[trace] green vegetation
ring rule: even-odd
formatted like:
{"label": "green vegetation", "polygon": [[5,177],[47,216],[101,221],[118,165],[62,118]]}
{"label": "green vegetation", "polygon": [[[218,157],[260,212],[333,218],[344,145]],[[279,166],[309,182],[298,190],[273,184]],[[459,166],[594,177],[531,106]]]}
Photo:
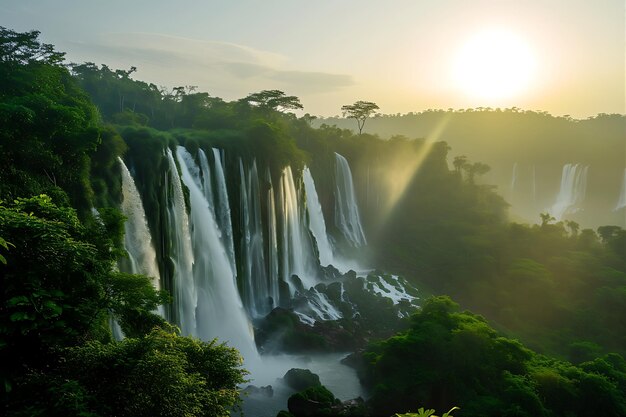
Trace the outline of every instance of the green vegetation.
{"label": "green vegetation", "polygon": [[[120,216],[113,212],[84,226],[72,209],[56,207],[47,196],[16,200],[14,204],[0,207],[0,233],[12,242],[3,270],[2,309],[0,313],[0,348],[7,361],[1,375],[5,389],[2,400],[10,415],[67,415],[73,413],[96,416],[157,415],[156,411],[176,410],[161,415],[225,415],[227,410],[238,402],[237,384],[244,382],[240,356],[232,349],[177,336],[154,328],[168,328],[163,319],[152,313],[156,306],[168,300],[166,294],[155,291],[148,277],[114,272],[112,266],[121,253],[112,240],[119,232]],[[121,342],[111,342],[108,321],[116,317],[128,338]],[[33,391],[39,394],[33,399]]]}
{"label": "green vegetation", "polygon": [[420,403],[446,409],[457,403],[462,406],[459,416],[584,416],[589,415],[620,416],[626,414],[626,399],[624,388],[626,381],[626,363],[621,356],[613,354],[577,366],[538,355],[515,340],[503,337],[490,327],[482,317],[466,312],[458,312],[458,306],[446,296],[428,299],[420,312],[413,316],[410,329],[384,341],[371,345],[364,355],[367,363],[364,380],[372,389],[371,404],[376,415],[390,415],[395,411],[407,412]]}
{"label": "green vegetation", "polygon": [[361,135],[366,120],[380,108],[375,103],[366,101],[358,101],[351,105],[344,105],[341,109],[344,117],[352,118],[357,121],[357,126],[359,131],[359,135]]}
{"label": "green vegetation", "polygon": [[[436,410],[432,409],[425,409],[421,406],[416,413],[397,414],[393,417],[439,417],[434,414]],[[458,407],[454,407],[442,415],[442,417],[453,417],[451,413],[454,411],[459,409]]]}
{"label": "green vegetation", "polygon": [[[410,193],[396,207],[395,215],[386,225],[377,244],[378,261],[388,269],[405,275],[428,285],[435,293],[451,295],[466,307],[487,317],[500,329],[515,335],[536,350],[575,361],[593,359],[593,348],[583,357],[580,342],[586,342],[598,352],[626,354],[625,327],[618,318],[626,315],[626,258],[626,231],[618,227],[604,227],[595,232],[589,229],[582,229],[574,222],[554,222],[545,217],[543,224],[532,226],[505,222],[503,203],[489,188],[461,179],[460,174],[456,179],[443,176],[418,177],[411,186]],[[421,220],[407,222],[407,217]]]}
{"label": "green vegetation", "polygon": [[[44,371],[31,370],[21,381],[20,390],[13,398],[16,416],[63,416],[70,415],[147,417],[158,416],[228,416],[233,405],[240,403],[238,385],[244,382],[241,366],[241,358],[236,350],[213,342],[208,343],[178,336],[173,332],[155,328],[144,336],[126,339],[116,343],[105,343],[94,341],[64,350],[50,367]],[[38,392],[37,396],[33,398],[32,392]]]}
{"label": "green vegetation", "polygon": [[319,384],[310,387],[291,396],[288,401],[289,413],[297,417],[332,416],[337,414],[333,412],[332,407],[340,405],[340,401],[324,386]]}

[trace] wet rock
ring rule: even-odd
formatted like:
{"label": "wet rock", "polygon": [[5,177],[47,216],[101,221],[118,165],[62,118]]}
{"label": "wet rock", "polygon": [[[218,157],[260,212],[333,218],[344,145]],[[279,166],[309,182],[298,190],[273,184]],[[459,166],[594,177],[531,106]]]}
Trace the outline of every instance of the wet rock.
{"label": "wet rock", "polygon": [[253,385],[249,385],[241,391],[245,394],[260,396],[269,397],[267,398],[272,398],[274,393],[273,391],[273,387],[270,385],[258,387]]}
{"label": "wet rock", "polygon": [[317,385],[297,393],[291,396],[288,401],[288,411],[297,417],[309,417],[325,415],[331,415],[331,408],[334,406],[338,406],[341,404],[328,389],[321,385]]}
{"label": "wet rock", "polygon": [[286,385],[293,389],[297,391],[302,391],[315,386],[321,386],[319,376],[306,369],[292,368],[282,377]]}

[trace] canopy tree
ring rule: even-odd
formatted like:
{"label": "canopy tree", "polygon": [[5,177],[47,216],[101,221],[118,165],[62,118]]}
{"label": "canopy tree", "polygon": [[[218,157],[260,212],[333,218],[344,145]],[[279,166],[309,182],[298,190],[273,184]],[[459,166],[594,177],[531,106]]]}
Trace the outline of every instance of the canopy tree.
{"label": "canopy tree", "polygon": [[375,103],[367,101],[358,101],[351,105],[345,105],[341,108],[344,117],[354,118],[357,122],[357,124],[359,131],[359,135],[361,134],[365,123],[366,119],[376,112],[380,108]]}
{"label": "canopy tree", "polygon": [[0,26],[0,64],[12,63],[25,65],[40,62],[56,65],[62,63],[65,54],[54,50],[54,46],[50,44],[40,43],[37,39],[40,33],[39,31],[32,31],[21,33]]}
{"label": "canopy tree", "polygon": [[303,109],[303,107],[298,97],[294,96],[287,96],[283,91],[277,90],[264,90],[259,92],[251,94],[241,100],[255,106],[276,111],[296,110]]}

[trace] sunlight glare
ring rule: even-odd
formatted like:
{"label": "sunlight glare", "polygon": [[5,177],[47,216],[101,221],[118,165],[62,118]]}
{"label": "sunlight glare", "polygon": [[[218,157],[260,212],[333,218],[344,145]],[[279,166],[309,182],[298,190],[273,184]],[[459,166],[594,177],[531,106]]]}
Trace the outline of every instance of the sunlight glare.
{"label": "sunlight glare", "polygon": [[382,228],[390,220],[393,215],[395,207],[404,195],[415,176],[419,173],[420,169],[431,151],[435,143],[440,140],[442,135],[449,123],[451,118],[451,114],[447,114],[440,119],[429,134],[425,138],[424,144],[417,150],[415,154],[407,155],[409,161],[403,160],[402,163],[397,163],[390,167],[387,167],[382,179],[385,183],[388,194],[380,209],[380,216]]}
{"label": "sunlight glare", "polygon": [[496,100],[518,96],[531,86],[535,71],[536,63],[534,55],[528,44],[521,38],[513,33],[502,30],[490,30],[478,34],[470,38],[463,46],[458,54],[453,70],[456,83],[461,90],[473,97],[489,100]]}

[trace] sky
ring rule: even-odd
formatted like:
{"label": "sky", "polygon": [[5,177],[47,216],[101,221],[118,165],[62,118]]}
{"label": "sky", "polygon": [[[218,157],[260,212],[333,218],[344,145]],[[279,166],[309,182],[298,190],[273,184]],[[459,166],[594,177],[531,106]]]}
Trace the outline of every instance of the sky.
{"label": "sky", "polygon": [[278,89],[299,97],[307,112],[319,116],[339,115],[341,106],[362,100],[377,102],[382,113],[393,114],[440,108],[516,107],[584,118],[600,113],[626,113],[625,57],[626,17],[624,0],[403,0],[386,1],[360,0],[319,0],[315,1],[281,0],[106,0],[0,0],[0,25],[17,31],[40,30],[42,41],[54,44],[72,62],[92,62],[116,69],[138,68],[135,78],[169,88],[188,85],[230,101],[261,90]]}

